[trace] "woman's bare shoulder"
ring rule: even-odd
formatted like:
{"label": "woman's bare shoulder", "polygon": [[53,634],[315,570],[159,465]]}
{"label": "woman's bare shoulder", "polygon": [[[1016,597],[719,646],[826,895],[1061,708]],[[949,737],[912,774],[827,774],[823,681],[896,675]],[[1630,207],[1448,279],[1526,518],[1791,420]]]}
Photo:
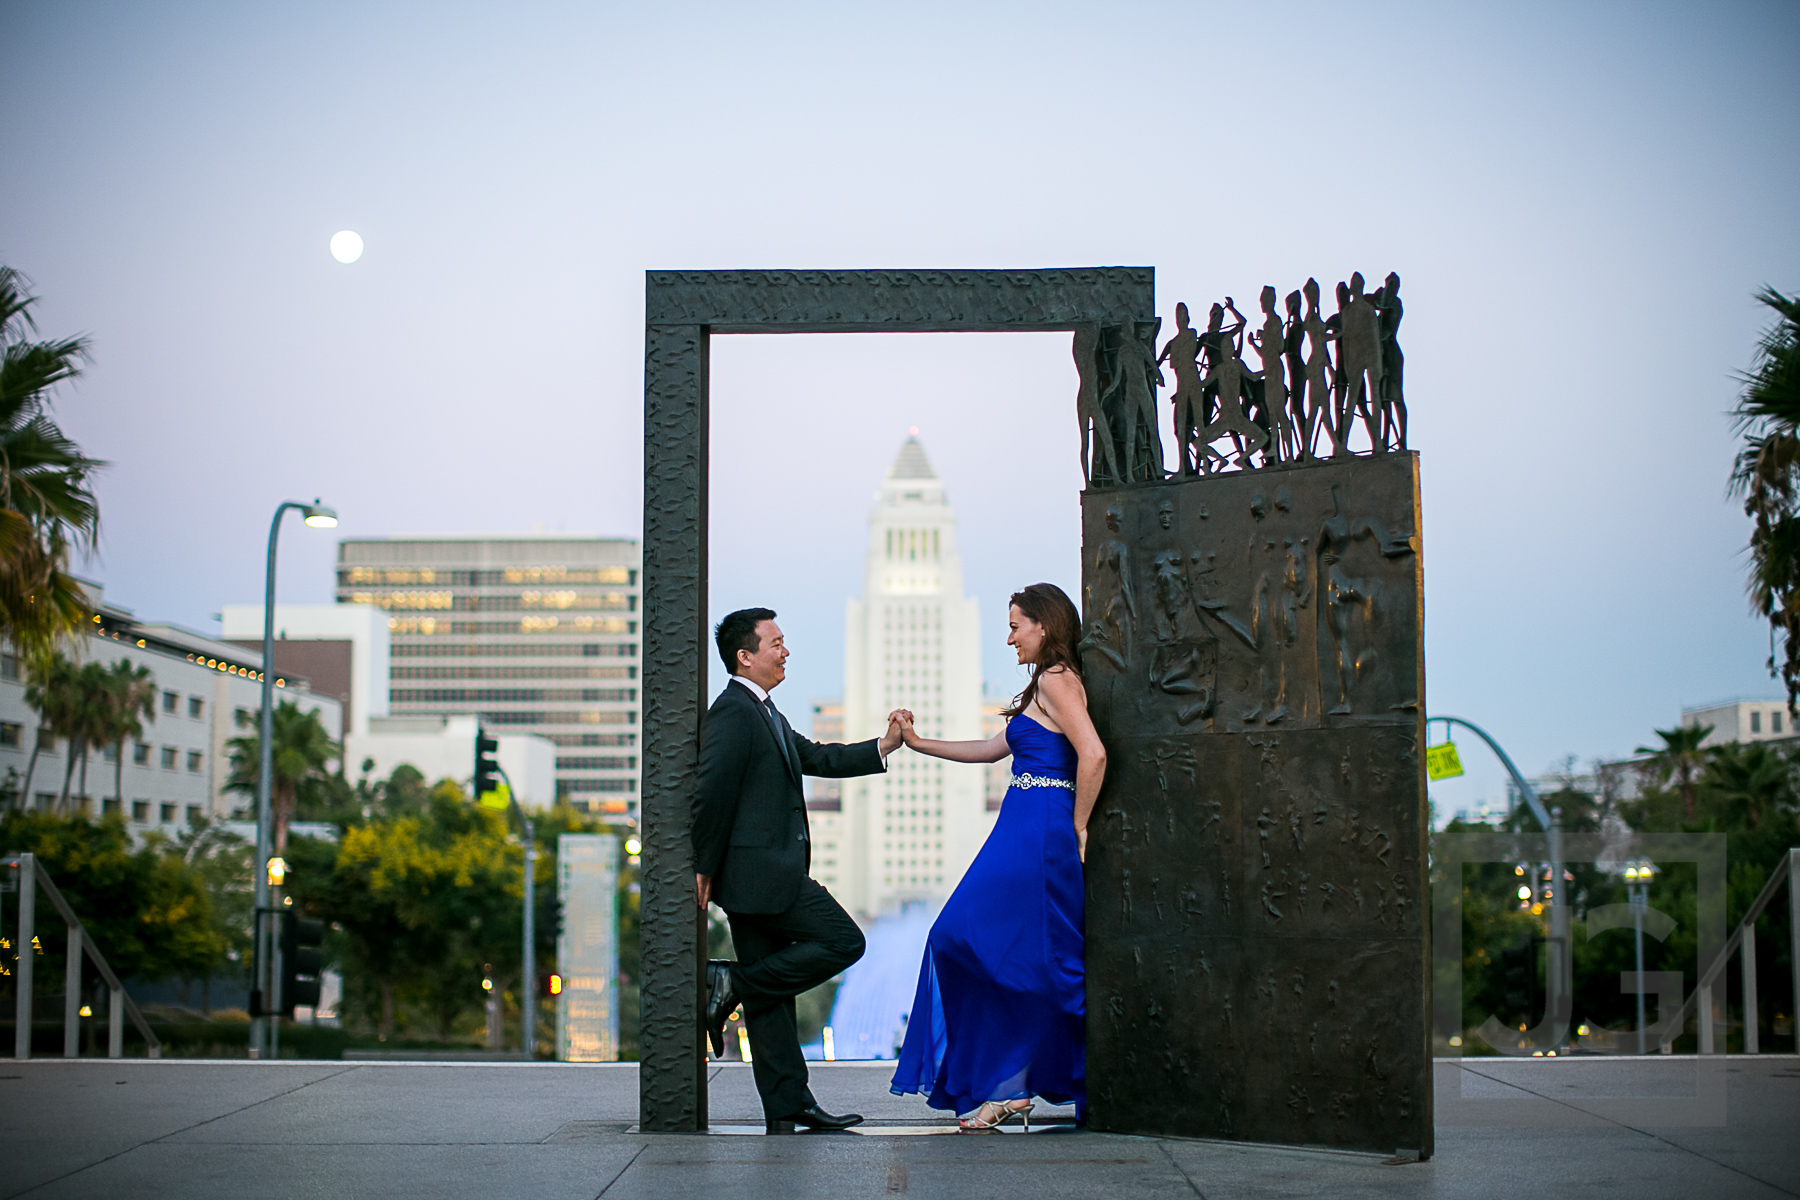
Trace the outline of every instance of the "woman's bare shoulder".
{"label": "woman's bare shoulder", "polygon": [[1039,687],[1052,695],[1064,697],[1085,697],[1085,688],[1080,675],[1065,665],[1057,665],[1047,669],[1039,676]]}

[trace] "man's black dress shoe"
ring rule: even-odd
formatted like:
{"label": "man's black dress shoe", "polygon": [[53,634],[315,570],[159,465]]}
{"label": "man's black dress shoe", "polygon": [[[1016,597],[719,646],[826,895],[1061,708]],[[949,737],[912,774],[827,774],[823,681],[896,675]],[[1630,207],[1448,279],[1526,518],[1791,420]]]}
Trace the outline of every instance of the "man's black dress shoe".
{"label": "man's black dress shoe", "polygon": [[861,1123],[865,1118],[859,1114],[833,1115],[825,1112],[815,1103],[795,1114],[780,1120],[772,1119],[766,1120],[766,1133],[771,1134],[794,1134],[797,1126],[819,1132],[836,1132],[846,1130]]}
{"label": "man's black dress shoe", "polygon": [[707,967],[708,998],[705,1017],[707,1034],[714,1056],[722,1056],[724,1052],[724,1027],[738,1003],[732,987],[729,960],[710,960]]}

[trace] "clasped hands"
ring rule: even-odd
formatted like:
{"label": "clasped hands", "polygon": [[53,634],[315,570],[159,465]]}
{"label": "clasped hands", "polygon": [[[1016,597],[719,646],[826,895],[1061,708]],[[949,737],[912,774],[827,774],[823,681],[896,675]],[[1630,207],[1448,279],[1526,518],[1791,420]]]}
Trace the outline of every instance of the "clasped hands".
{"label": "clasped hands", "polygon": [[914,714],[909,709],[896,709],[889,713],[887,733],[879,741],[879,750],[884,759],[902,744],[911,745],[919,739],[913,726]]}

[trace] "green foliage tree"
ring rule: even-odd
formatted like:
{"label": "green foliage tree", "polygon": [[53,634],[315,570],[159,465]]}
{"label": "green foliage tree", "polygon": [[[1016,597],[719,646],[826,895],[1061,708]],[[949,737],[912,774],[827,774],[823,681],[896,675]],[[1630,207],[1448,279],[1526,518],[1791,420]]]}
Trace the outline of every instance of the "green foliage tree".
{"label": "green foliage tree", "polygon": [[[328,766],[342,753],[339,744],[332,740],[320,721],[316,711],[303,711],[295,701],[278,701],[273,716],[271,808],[274,855],[287,856],[288,829],[301,793],[329,776]],[[226,789],[255,798],[260,767],[260,732],[235,738],[228,743],[231,766]],[[239,727],[259,729],[259,720],[255,714],[239,713]]]}
{"label": "green foliage tree", "polygon": [[[218,823],[203,819],[185,829],[170,849],[200,878],[211,898],[211,925],[218,938],[219,955],[205,965],[198,977],[202,983],[201,1011],[211,1013],[211,983],[217,975],[241,976],[250,959],[254,894],[252,867],[255,848],[244,838]],[[184,981],[195,977],[186,974]]]}
{"label": "green foliage tree", "polygon": [[1733,416],[1744,443],[1734,462],[1730,489],[1744,498],[1745,511],[1752,519],[1749,590],[1753,606],[1770,624],[1772,638],[1782,642],[1783,661],[1778,669],[1772,652],[1768,669],[1784,681],[1791,712],[1800,696],[1800,300],[1765,287],[1755,298],[1776,314],[1776,321],[1760,337],[1751,371],[1741,376],[1743,387]]}
{"label": "green foliage tree", "polygon": [[211,893],[202,875],[158,838],[135,848],[123,821],[114,816],[97,821],[84,814],[57,814],[14,810],[0,817],[0,852],[35,854],[120,977],[192,978],[212,969],[224,956],[227,945],[214,926]]}
{"label": "green foliage tree", "polygon": [[[509,839],[503,815],[470,804],[459,785],[443,780],[430,791],[422,809],[378,818],[347,830],[326,869],[329,852],[318,844],[300,850],[306,839],[297,839],[291,893],[308,910],[342,929],[347,967],[367,978],[378,998],[380,1032],[392,1037],[402,1005],[424,1012],[435,1035],[448,1038],[458,1018],[478,1007],[484,967],[498,978],[518,974],[524,849]],[[547,889],[553,878],[553,865],[540,858],[540,886]]]}
{"label": "green foliage tree", "polygon": [[99,513],[89,478],[106,464],[85,456],[49,415],[50,394],[59,385],[77,378],[89,347],[84,337],[37,341],[28,281],[14,269],[0,265],[0,634],[30,663],[44,665],[58,646],[72,642],[87,623],[91,607],[85,589],[67,570],[70,548],[92,546],[98,535]]}

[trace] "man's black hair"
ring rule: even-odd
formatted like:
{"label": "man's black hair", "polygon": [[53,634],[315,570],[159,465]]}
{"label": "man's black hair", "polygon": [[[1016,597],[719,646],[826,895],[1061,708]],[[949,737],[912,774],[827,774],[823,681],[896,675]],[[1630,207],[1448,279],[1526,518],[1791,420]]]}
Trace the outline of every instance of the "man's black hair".
{"label": "man's black hair", "polygon": [[728,674],[738,674],[737,652],[744,649],[754,655],[760,648],[760,640],[755,629],[762,621],[775,619],[777,614],[772,610],[760,607],[743,609],[730,613],[720,621],[715,630],[715,638],[720,656],[727,668]]}

